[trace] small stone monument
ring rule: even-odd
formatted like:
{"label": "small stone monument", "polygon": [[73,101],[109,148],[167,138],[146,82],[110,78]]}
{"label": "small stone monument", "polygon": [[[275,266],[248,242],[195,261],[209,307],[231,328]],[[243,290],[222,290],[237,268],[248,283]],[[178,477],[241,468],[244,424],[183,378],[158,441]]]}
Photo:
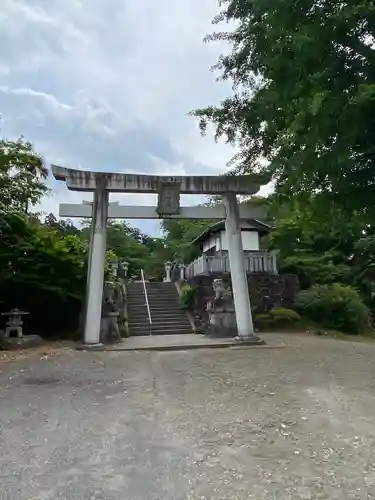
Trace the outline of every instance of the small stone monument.
{"label": "small stone monument", "polygon": [[207,335],[215,338],[224,337],[235,337],[237,334],[237,329],[236,318],[233,299],[230,290],[226,288],[222,279],[213,279],[213,288],[215,296],[207,305],[207,310],[209,318],[208,330]]}
{"label": "small stone monument", "polygon": [[180,274],[179,278],[180,282],[186,281],[185,280],[185,275],[186,271],[185,266],[182,262],[180,265]]}
{"label": "small stone monument", "polygon": [[122,278],[126,279],[128,275],[128,273],[129,263],[126,261],[121,261],[120,264],[122,272]]}
{"label": "small stone monument", "polygon": [[5,336],[8,339],[14,331],[19,339],[23,336],[23,322],[22,317],[29,314],[29,312],[22,311],[16,308],[8,312],[1,313],[2,316],[8,316],[9,318],[7,322],[6,321]]}
{"label": "small stone monument", "polygon": [[112,343],[118,343],[122,342],[122,340],[119,329],[118,320],[120,314],[112,297],[107,295],[104,299],[102,307],[102,314],[100,332],[100,342],[105,344]]}
{"label": "small stone monument", "polygon": [[113,262],[111,265],[111,277],[114,279],[116,279],[118,274],[118,270],[119,264],[118,262]]}
{"label": "small stone monument", "polygon": [[167,260],[164,264],[165,268],[165,274],[166,274],[164,278],[163,277],[163,282],[171,282],[171,277],[172,263],[168,261]]}
{"label": "small stone monument", "polygon": [[28,315],[29,312],[19,310],[18,307],[8,312],[1,313],[2,316],[6,316],[9,318],[6,323],[5,332],[0,332],[0,347],[4,350],[22,349],[24,348],[40,346],[43,342],[42,338],[38,335],[23,335],[23,316]]}

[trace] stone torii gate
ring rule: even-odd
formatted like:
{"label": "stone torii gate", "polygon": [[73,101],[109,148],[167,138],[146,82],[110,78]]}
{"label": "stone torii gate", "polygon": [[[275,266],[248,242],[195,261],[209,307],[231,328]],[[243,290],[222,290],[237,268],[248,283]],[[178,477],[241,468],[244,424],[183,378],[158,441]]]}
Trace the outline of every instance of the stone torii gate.
{"label": "stone torii gate", "polygon": [[[90,243],[88,275],[86,297],[87,302],[84,332],[84,342],[88,345],[95,345],[99,343],[99,339],[103,293],[107,219],[163,219],[167,218],[190,219],[225,219],[234,304],[239,340],[248,342],[256,341],[252,318],[239,220],[243,218],[265,219],[265,210],[261,207],[246,207],[238,205],[236,194],[247,195],[256,193],[267,180],[260,176],[165,176],[116,173],[106,173],[76,170],[52,165],[52,171],[55,178],[60,181],[65,181],[67,188],[74,191],[93,192],[93,203],[73,204],[61,204],[59,214],[63,217],[92,217],[92,234]],[[158,208],[141,206],[124,206],[117,203],[109,203],[109,192],[124,193],[158,193]],[[216,207],[180,207],[180,194],[222,195],[223,204]]]}

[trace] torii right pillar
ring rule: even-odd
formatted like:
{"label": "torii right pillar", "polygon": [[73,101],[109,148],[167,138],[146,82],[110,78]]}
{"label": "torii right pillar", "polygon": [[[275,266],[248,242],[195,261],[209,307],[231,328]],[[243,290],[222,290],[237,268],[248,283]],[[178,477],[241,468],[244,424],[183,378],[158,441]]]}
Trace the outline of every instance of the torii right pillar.
{"label": "torii right pillar", "polygon": [[238,334],[236,340],[249,343],[263,343],[255,333],[253,324],[248,285],[241,234],[241,230],[237,198],[235,193],[227,193],[223,195],[223,201],[226,211],[226,218],[225,223],[232,287]]}

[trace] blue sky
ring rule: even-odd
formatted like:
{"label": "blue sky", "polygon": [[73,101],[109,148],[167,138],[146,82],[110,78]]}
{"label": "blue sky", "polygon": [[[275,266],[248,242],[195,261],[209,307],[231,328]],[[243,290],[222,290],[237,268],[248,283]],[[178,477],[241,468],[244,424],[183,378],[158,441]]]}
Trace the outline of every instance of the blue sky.
{"label": "blue sky", "polygon": [[[188,174],[215,174],[223,171],[232,151],[227,145],[215,143],[211,136],[202,139],[195,119],[186,115],[190,109],[217,103],[231,92],[229,85],[215,82],[216,75],[209,70],[221,52],[227,50],[227,46],[216,43],[205,44],[202,40],[206,33],[213,31],[211,20],[219,11],[217,0],[67,0],[1,0],[0,18],[0,104],[3,137],[14,138],[21,134],[33,142],[48,164],[55,162],[65,166],[96,170],[183,175]],[[42,210],[57,213],[59,202],[79,202],[89,196],[67,191],[65,185],[50,180],[55,195],[43,201]],[[150,195],[112,196],[112,199],[131,204],[155,204],[156,198]],[[158,221],[138,221],[137,226],[153,235],[158,232]],[[184,204],[195,204],[198,198],[183,199]]]}

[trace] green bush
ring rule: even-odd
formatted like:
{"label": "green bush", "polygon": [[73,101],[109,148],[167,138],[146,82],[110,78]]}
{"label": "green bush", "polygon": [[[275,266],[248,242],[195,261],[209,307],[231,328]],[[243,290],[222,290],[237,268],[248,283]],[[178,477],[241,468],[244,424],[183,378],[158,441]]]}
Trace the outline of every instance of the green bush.
{"label": "green bush", "polygon": [[267,313],[258,313],[260,314],[255,314],[254,319],[254,323],[256,328],[261,330],[269,328],[272,326],[272,320],[271,316]]}
{"label": "green bush", "polygon": [[181,308],[185,310],[190,310],[194,308],[195,300],[195,289],[190,285],[184,285],[181,289],[181,293],[179,297],[179,303]]}
{"label": "green bush", "polygon": [[314,285],[308,290],[299,292],[296,298],[295,305],[300,314],[313,321],[327,328],[341,331],[345,333],[358,334],[365,332],[369,326],[369,311],[366,305],[363,303],[357,290],[349,286],[338,284],[330,285]]}
{"label": "green bush", "polygon": [[266,313],[257,314],[255,317],[255,324],[260,328],[282,328],[294,326],[300,322],[301,318],[299,314],[295,311],[287,308],[277,307]]}
{"label": "green bush", "polygon": [[282,326],[287,326],[293,323],[298,323],[301,319],[300,315],[296,311],[286,308],[278,307],[273,309],[268,313],[275,324]]}

